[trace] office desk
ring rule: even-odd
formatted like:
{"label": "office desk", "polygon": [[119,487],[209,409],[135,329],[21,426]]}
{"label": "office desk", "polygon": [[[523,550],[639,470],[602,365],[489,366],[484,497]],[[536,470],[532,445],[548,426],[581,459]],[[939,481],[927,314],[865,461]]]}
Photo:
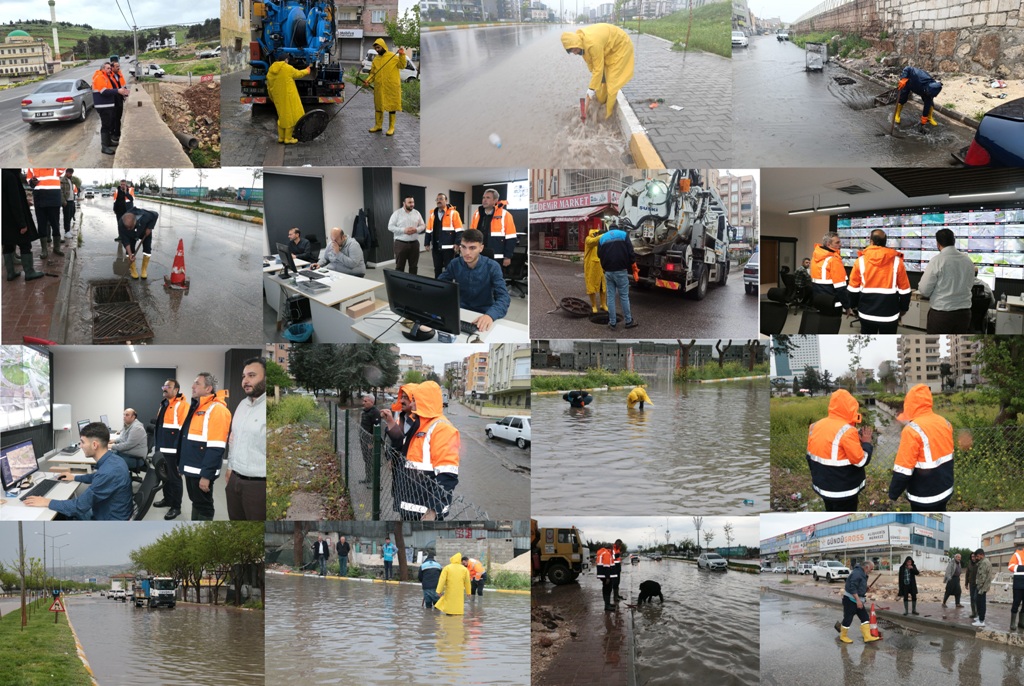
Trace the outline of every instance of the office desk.
{"label": "office desk", "polygon": [[[17,497],[8,497],[4,494],[0,494],[0,521],[49,521],[54,519],[58,513],[48,508],[33,507],[27,506]],[[81,484],[73,480],[66,483],[59,483],[44,496],[49,499],[63,500],[70,499]],[[55,474],[40,472],[37,478],[56,478]]]}
{"label": "office desk", "polygon": [[[62,453],[60,450],[52,451],[40,458],[40,465],[44,463],[49,468],[64,465],[72,467],[92,467],[96,465],[96,460],[86,456],[80,448],[73,453],[69,454]],[[111,442],[115,438],[111,436]]]}
{"label": "office desk", "polygon": [[[393,324],[401,318],[388,308],[366,315],[351,328],[364,339],[380,342],[401,344],[411,342],[401,334],[407,330],[400,324]],[[470,335],[468,342],[465,334],[460,334],[457,343],[476,342],[489,344],[496,343],[530,343],[528,326],[505,319],[495,321],[490,331]],[[460,318],[464,321],[475,321],[481,314],[463,308],[460,312]],[[424,344],[435,344],[440,342],[436,336]]]}
{"label": "office desk", "polygon": [[930,305],[928,300],[921,298],[915,290],[912,294],[911,299],[907,313],[902,318],[902,326],[924,330],[927,329],[927,316],[930,309]]}
{"label": "office desk", "polygon": [[1024,335],[1024,298],[1017,296],[1007,296],[1006,305],[1004,309],[1002,303],[997,304],[995,333],[998,335]]}
{"label": "office desk", "polygon": [[381,282],[328,270],[320,270],[327,276],[317,282],[330,286],[326,291],[309,292],[297,286],[293,280],[281,280],[269,274],[264,276],[265,286],[269,294],[271,288],[275,286],[280,294],[277,302],[278,318],[281,319],[280,304],[283,299],[282,295],[300,295],[308,298],[314,332],[312,341],[318,343],[359,343],[363,340],[351,330],[356,320],[345,314],[344,310],[348,305],[368,299],[373,300],[373,291],[385,285]]}
{"label": "office desk", "polygon": [[[270,265],[262,269],[264,276],[264,291],[267,302],[274,311],[280,316],[279,312],[281,295],[281,281],[273,276],[284,268],[282,264],[278,261],[271,261]],[[300,269],[307,267],[310,263],[302,259],[294,258],[296,266]]]}

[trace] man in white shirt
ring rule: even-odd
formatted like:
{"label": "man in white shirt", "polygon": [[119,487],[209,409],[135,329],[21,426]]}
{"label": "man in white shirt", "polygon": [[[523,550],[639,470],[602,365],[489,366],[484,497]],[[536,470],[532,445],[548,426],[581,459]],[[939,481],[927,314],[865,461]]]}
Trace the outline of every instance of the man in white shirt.
{"label": "man in white shirt", "polygon": [[225,479],[228,514],[231,520],[264,521],[266,517],[266,400],[265,361],[259,357],[246,360],[243,371],[242,386],[246,396],[235,409],[232,419]]}
{"label": "man in white shirt", "polygon": [[968,256],[956,250],[953,230],[940,228],[935,237],[940,252],[927,265],[918,286],[919,294],[929,299],[930,307],[927,318],[927,334],[969,334],[971,315],[971,297],[975,271],[974,264]]}
{"label": "man in white shirt", "polygon": [[414,209],[414,200],[411,196],[403,200],[403,206],[394,212],[389,221],[389,229],[395,236],[394,247],[396,270],[403,271],[408,262],[410,274],[416,274],[420,250],[419,235],[425,231],[425,223],[419,212]]}

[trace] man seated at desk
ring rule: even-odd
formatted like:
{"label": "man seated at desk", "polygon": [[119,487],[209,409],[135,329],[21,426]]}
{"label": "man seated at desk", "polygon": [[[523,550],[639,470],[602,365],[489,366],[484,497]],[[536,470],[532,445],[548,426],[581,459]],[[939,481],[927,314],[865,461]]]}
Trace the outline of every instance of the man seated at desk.
{"label": "man seated at desk", "polygon": [[128,466],[130,470],[140,471],[145,465],[145,458],[148,454],[147,435],[145,429],[137,419],[137,412],[131,408],[126,408],[123,413],[124,425],[118,438],[109,444],[109,448],[114,454],[120,456]]}
{"label": "man seated at desk", "polygon": [[294,227],[288,230],[289,241],[288,248],[289,252],[296,258],[310,262],[316,261],[317,257],[314,253],[309,240],[302,238],[300,230]]}
{"label": "man seated at desk", "polygon": [[975,266],[974,273],[975,276],[972,288],[972,295],[974,287],[980,286],[983,288],[983,292],[988,302],[988,309],[993,309],[996,305],[994,294],[989,285],[978,277],[979,271]]}
{"label": "man seated at desk", "polygon": [[471,229],[462,232],[460,256],[454,258],[437,278],[444,281],[453,281],[459,283],[460,306],[481,314],[472,323],[481,331],[488,331],[495,320],[502,318],[506,315],[511,301],[499,263],[481,254],[483,249],[483,235],[479,230]]}
{"label": "man seated at desk", "polygon": [[364,277],[366,269],[362,249],[358,242],[349,238],[339,227],[333,227],[330,232],[330,241],[320,262],[317,267],[326,267],[334,271],[358,277]]}
{"label": "man seated at desk", "polygon": [[[24,504],[31,507],[46,507],[67,517],[82,520],[112,520],[127,521],[131,519],[132,509],[132,491],[130,474],[124,461],[108,450],[109,431],[102,423],[94,422],[85,426],[80,433],[80,446],[85,456],[97,460],[95,469],[91,474],[77,475],[72,480],[91,485],[80,497],[68,500],[53,500],[38,496],[32,496],[25,499]],[[61,474],[58,480],[70,480],[68,474]]]}

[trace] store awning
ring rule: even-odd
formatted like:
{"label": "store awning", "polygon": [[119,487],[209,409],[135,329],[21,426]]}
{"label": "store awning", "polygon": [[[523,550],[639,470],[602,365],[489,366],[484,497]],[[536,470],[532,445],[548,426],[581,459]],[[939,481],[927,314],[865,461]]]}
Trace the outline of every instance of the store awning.
{"label": "store awning", "polygon": [[611,205],[606,205],[608,204],[595,207],[575,208],[560,210],[554,210],[542,212],[531,212],[529,216],[529,224],[539,224],[561,222],[581,221],[613,209]]}

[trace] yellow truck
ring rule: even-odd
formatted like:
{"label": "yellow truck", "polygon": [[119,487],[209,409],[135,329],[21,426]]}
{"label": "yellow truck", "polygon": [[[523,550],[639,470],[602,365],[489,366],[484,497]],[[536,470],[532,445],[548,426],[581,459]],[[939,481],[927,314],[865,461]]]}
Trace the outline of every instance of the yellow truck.
{"label": "yellow truck", "polygon": [[536,520],[531,519],[531,537],[534,565],[534,576],[545,577],[552,583],[558,585],[569,584],[589,567],[589,552],[585,546],[582,532],[575,527],[538,527]]}

